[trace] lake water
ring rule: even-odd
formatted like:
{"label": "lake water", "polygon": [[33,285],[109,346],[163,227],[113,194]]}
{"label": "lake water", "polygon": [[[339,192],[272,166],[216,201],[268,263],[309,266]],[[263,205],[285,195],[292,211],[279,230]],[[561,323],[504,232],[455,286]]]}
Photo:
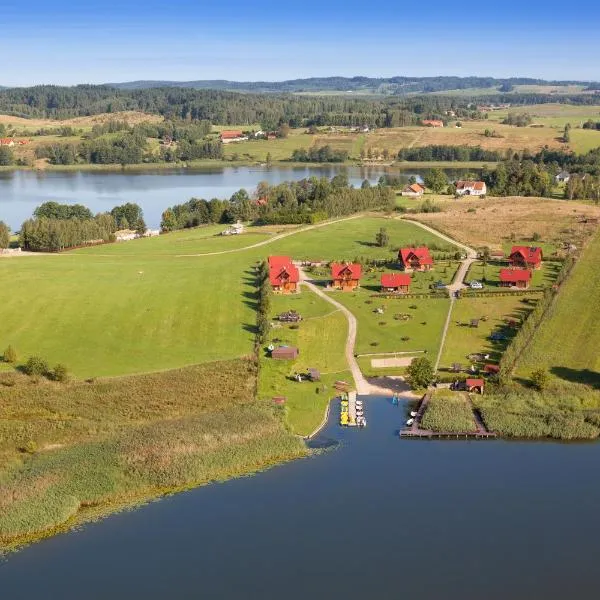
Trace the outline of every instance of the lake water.
{"label": "lake water", "polygon": [[384,398],[366,398],[367,430],[339,429],[336,408],[321,438],[339,440],[340,446],[319,456],[277,467],[259,475],[199,488],[87,526],[79,531],[46,540],[10,557],[0,568],[0,596],[9,600],[63,600],[200,599],[245,600],[326,598],[367,599],[522,600],[596,597],[598,580],[600,482],[596,476],[600,447],[595,444],[516,443],[497,441],[428,441],[400,440],[396,434],[405,414]]}
{"label": "lake water", "polygon": [[[0,219],[9,224],[13,230],[18,230],[25,219],[29,218],[38,205],[50,200],[62,203],[79,203],[88,207],[94,212],[108,211],[116,205],[134,201],[143,207],[146,223],[153,229],[159,226],[162,212],[169,206],[185,202],[192,197],[205,198],[228,198],[242,187],[253,193],[260,180],[275,184],[290,180],[297,180],[311,176],[333,177],[342,167],[323,167],[277,168],[245,167],[230,167],[198,171],[185,169],[161,170],[150,172],[100,172],[96,171],[54,172],[24,171],[0,172]],[[357,187],[365,178],[375,184],[384,171],[382,168],[364,168],[352,167],[346,169],[351,183]],[[423,171],[401,171],[402,176],[407,182],[411,175],[420,176]]]}

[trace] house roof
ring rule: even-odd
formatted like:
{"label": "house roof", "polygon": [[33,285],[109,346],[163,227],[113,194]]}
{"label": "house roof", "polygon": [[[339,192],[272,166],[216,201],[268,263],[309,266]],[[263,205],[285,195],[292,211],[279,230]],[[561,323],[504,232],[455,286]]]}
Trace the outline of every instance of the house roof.
{"label": "house roof", "polygon": [[531,271],[527,270],[519,269],[500,269],[500,281],[503,282],[508,283],[527,282],[531,280]]}
{"label": "house roof", "polygon": [[286,282],[294,283],[298,283],[299,279],[299,272],[298,268],[291,264],[275,266],[270,268],[269,277],[271,285],[275,286],[279,286]]}
{"label": "house roof", "polygon": [[332,279],[339,279],[345,272],[349,272],[351,279],[360,279],[361,275],[361,265],[357,263],[331,263],[331,269]]}
{"label": "house roof", "polygon": [[220,133],[222,139],[234,139],[243,136],[243,132],[240,130],[225,130]]}
{"label": "house roof", "polygon": [[483,371],[486,373],[491,374],[495,374],[499,372],[500,368],[498,365],[490,364],[486,364],[484,367]]}
{"label": "house roof", "polygon": [[268,261],[269,267],[288,265],[292,264],[291,258],[287,256],[269,256]]}
{"label": "house roof", "polygon": [[517,257],[519,255],[528,263],[532,263],[537,264],[541,262],[543,255],[541,247],[514,246],[513,246],[510,253],[509,258]]}
{"label": "house roof", "polygon": [[410,260],[418,259],[421,264],[433,264],[433,260],[430,253],[428,248],[425,246],[421,247],[413,248],[401,248],[399,252],[400,257],[402,262],[406,263],[412,261]]}
{"label": "house roof", "polygon": [[467,189],[472,189],[478,191],[483,191],[486,184],[482,181],[478,181],[460,180],[456,182],[456,190]]}
{"label": "house roof", "polygon": [[393,273],[386,273],[381,275],[381,283],[382,287],[389,288],[393,288],[403,286],[410,286],[411,282],[411,278],[409,274]]}
{"label": "house roof", "polygon": [[442,120],[430,119],[424,119],[426,120],[422,120],[422,124],[425,125],[443,125],[443,121]]}
{"label": "house roof", "polygon": [[466,379],[465,383],[468,388],[473,387],[483,387],[484,383],[484,379]]}
{"label": "house roof", "polygon": [[425,188],[421,185],[417,183],[413,183],[413,184],[408,185],[403,189],[408,192],[419,193],[423,193]]}

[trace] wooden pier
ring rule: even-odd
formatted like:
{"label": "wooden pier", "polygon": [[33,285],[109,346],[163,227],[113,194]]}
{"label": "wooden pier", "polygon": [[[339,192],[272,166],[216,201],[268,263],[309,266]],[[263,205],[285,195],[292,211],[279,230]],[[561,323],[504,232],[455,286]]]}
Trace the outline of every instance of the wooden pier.
{"label": "wooden pier", "polygon": [[485,439],[496,438],[496,433],[488,431],[483,422],[479,414],[474,410],[470,400],[469,403],[473,412],[473,416],[476,427],[475,431],[457,432],[425,430],[421,428],[421,422],[426,409],[432,394],[428,391],[421,401],[412,425],[399,431],[400,438],[415,439]]}

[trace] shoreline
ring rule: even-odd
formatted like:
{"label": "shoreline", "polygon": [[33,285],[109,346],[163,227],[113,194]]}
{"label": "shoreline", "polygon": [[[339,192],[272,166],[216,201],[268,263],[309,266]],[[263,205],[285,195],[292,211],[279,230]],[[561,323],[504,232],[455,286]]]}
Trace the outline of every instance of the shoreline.
{"label": "shoreline", "polygon": [[406,171],[417,169],[441,168],[446,169],[472,169],[495,168],[497,163],[493,162],[406,161],[389,164],[380,164],[374,163],[364,164],[359,161],[347,161],[339,163],[324,163],[281,161],[273,161],[269,166],[265,163],[251,160],[214,160],[193,161],[186,163],[143,163],[123,165],[117,164],[95,164],[91,163],[68,165],[46,165],[42,168],[31,166],[18,165],[0,166],[0,173],[25,172],[45,173],[82,172],[116,173],[120,172],[129,173],[152,171],[186,171],[246,167],[259,167],[266,170],[273,169],[323,168],[324,169],[350,167],[362,169],[370,169]]}

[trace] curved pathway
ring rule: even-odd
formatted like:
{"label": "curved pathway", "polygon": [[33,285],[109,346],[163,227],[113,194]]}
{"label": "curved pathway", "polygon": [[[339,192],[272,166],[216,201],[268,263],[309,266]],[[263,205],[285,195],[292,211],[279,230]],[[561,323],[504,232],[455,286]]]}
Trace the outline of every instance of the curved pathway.
{"label": "curved pathway", "polygon": [[346,316],[349,326],[345,349],[345,355],[355,383],[357,394],[364,395],[371,393],[371,387],[363,375],[354,354],[357,330],[357,318],[345,306],[335,300],[328,294],[324,292],[317,286],[307,279],[305,272],[299,268],[301,282],[316,294],[337,308]]}
{"label": "curved pathway", "polygon": [[440,232],[434,228],[415,220],[409,219],[403,219],[462,249],[466,252],[466,258],[462,260],[460,265],[456,272],[452,282],[447,287],[450,298],[450,305],[444,326],[438,353],[434,367],[436,371],[438,370],[444,348],[455,300],[455,293],[465,287],[464,281],[471,266],[477,259],[477,251],[474,249]]}

